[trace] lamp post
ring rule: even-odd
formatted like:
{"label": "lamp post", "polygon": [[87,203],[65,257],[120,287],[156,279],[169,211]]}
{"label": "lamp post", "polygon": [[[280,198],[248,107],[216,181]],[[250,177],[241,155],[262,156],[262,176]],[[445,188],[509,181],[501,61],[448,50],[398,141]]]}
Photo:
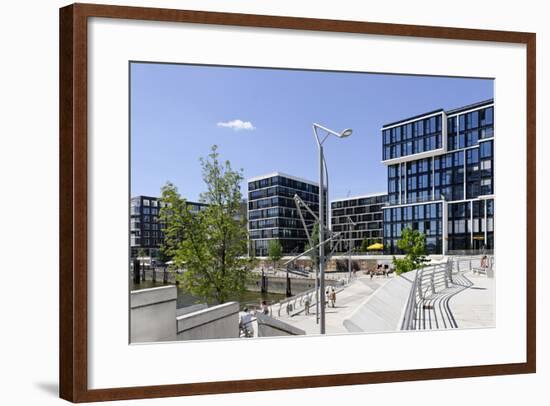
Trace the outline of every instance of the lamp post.
{"label": "lamp post", "polygon": [[[312,127],[315,138],[317,142],[319,153],[319,241],[324,242],[324,203],[324,173],[326,170],[323,148],[323,144],[330,134],[340,138],[346,138],[352,134],[352,129],[346,129],[341,132],[336,132],[318,124],[313,123]],[[320,297],[320,334],[325,334],[326,329],[325,316],[325,292],[324,269],[325,254],[324,253],[324,244],[320,244],[319,249],[319,291],[318,293]],[[322,139],[319,137],[318,130],[322,130],[326,132],[326,134]]]}
{"label": "lamp post", "polygon": [[352,269],[351,260],[351,240],[352,242],[351,235],[351,226],[355,227],[356,223],[353,221],[349,215],[347,215],[348,229],[348,283],[351,282]]}
{"label": "lamp post", "polygon": [[445,194],[441,193],[442,207],[442,255],[447,255],[448,249],[448,207],[447,198]]}

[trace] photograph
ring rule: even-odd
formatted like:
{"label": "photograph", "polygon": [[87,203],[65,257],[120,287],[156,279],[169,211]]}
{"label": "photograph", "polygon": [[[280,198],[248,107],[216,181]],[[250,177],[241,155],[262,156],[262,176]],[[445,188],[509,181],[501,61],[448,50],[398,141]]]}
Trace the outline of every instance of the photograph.
{"label": "photograph", "polygon": [[129,61],[129,141],[130,173],[128,230],[129,338],[130,344],[198,340],[245,339],[271,337],[382,333],[491,328],[496,326],[494,231],[495,195],[494,185],[495,105],[493,78],[457,77],[359,72]]}

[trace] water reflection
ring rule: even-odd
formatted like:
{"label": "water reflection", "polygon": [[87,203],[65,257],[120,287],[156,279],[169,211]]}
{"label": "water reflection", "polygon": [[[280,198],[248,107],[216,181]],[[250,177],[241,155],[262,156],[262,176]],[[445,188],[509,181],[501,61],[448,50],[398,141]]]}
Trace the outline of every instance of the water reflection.
{"label": "water reflection", "polygon": [[[250,309],[254,309],[259,308],[261,302],[264,300],[269,304],[277,302],[285,298],[285,294],[269,293],[264,293],[252,291],[245,291],[241,296],[235,295],[229,298],[230,301],[239,301],[241,308],[247,307]],[[186,291],[182,288],[178,286],[177,293],[177,308],[184,307],[199,303],[204,303],[204,299],[193,295]],[[130,290],[137,290],[163,286],[171,285],[167,283],[148,281],[143,281],[137,284],[130,280]],[[217,301],[211,301],[207,304],[212,305],[217,304]]]}

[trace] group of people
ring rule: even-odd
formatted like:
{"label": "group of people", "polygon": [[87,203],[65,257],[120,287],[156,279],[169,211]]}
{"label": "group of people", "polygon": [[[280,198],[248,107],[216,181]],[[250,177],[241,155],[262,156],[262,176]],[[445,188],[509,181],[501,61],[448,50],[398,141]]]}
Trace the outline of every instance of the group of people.
{"label": "group of people", "polygon": [[334,308],[335,307],[336,299],[336,292],[335,288],[332,286],[327,288],[325,292],[325,305],[329,305],[329,306]]}
{"label": "group of people", "polygon": [[266,301],[262,300],[260,304],[260,310],[251,312],[248,307],[244,307],[242,311],[239,312],[239,328],[241,337],[253,337],[254,333],[253,322],[256,319],[252,318],[259,312],[265,315],[269,315],[269,307]]}
{"label": "group of people", "polygon": [[382,275],[386,277],[392,272],[393,272],[390,268],[388,264],[378,264],[376,269],[374,270],[372,269],[367,271],[370,276],[370,280],[371,278],[372,280],[375,275]]}
{"label": "group of people", "polygon": [[[262,299],[259,310],[255,311],[250,311],[248,307],[244,307],[242,311],[239,312],[239,321],[240,337],[253,337],[254,334],[253,321],[255,321],[254,316],[260,313],[268,316],[270,312],[269,307],[266,301]],[[325,306],[336,307],[336,289],[332,286],[328,286],[325,291]],[[309,315],[310,313],[309,309],[311,304],[309,296],[307,296],[305,300],[305,315]]]}

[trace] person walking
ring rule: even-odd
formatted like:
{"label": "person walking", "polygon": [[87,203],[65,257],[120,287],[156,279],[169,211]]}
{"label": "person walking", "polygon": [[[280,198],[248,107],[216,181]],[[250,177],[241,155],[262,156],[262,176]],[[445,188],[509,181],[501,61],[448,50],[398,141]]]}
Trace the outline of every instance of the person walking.
{"label": "person walking", "polygon": [[335,308],[336,296],[336,291],[334,287],[331,287],[330,295],[330,299],[331,305],[334,309]]}
{"label": "person walking", "polygon": [[305,316],[310,315],[309,306],[310,308],[310,294],[306,295],[304,302],[304,314],[307,315]]}
{"label": "person walking", "polygon": [[261,313],[265,315],[269,315],[269,308],[266,301],[264,300],[262,300],[260,305]]}
{"label": "person walking", "polygon": [[481,260],[480,267],[485,270],[488,266],[487,255],[484,255]]}
{"label": "person walking", "polygon": [[253,320],[252,315],[246,306],[243,311],[239,312],[239,321],[240,337],[253,337],[254,333],[254,329],[252,323]]}

